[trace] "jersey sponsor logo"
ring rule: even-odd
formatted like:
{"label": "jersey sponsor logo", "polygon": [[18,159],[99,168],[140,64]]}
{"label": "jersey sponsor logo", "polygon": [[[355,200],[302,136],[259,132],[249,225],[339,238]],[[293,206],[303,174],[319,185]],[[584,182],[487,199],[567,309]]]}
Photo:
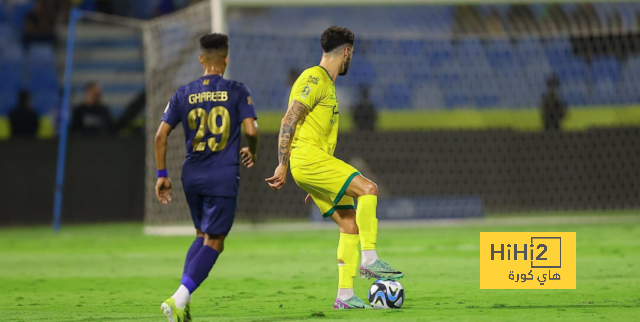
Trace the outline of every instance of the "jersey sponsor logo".
{"label": "jersey sponsor logo", "polygon": [[311,87],[307,85],[302,91],[301,95],[300,93],[300,97],[301,97],[306,99],[310,93],[312,89]]}
{"label": "jersey sponsor logo", "polygon": [[319,77],[309,76],[308,81],[310,83],[316,84],[317,85],[319,81]]}
{"label": "jersey sponsor logo", "polygon": [[169,110],[170,106],[170,102],[167,103],[169,104],[167,104],[165,109],[163,113],[165,113]]}
{"label": "jersey sponsor logo", "polygon": [[214,92],[208,91],[202,92],[197,94],[193,94],[189,95],[189,104],[193,104],[205,102],[223,102],[228,100],[228,95],[227,91],[216,91]]}
{"label": "jersey sponsor logo", "polygon": [[203,85],[209,85],[210,81],[209,79],[205,79],[203,82]]}
{"label": "jersey sponsor logo", "polygon": [[253,101],[251,97],[249,95],[247,98],[247,104],[249,105],[253,105]]}
{"label": "jersey sponsor logo", "polygon": [[331,118],[330,122],[333,126],[335,123],[334,116],[339,114],[339,111],[336,111],[337,105],[334,105],[332,109],[333,115],[332,113],[332,118]]}

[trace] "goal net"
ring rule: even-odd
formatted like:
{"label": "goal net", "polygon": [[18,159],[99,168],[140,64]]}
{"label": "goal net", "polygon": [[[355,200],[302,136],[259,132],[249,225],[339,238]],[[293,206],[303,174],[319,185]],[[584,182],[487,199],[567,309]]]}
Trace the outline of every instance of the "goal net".
{"label": "goal net", "polygon": [[[273,6],[254,1],[224,2],[229,5],[215,15],[230,36],[230,64],[226,76],[249,85],[255,102],[262,134],[257,167],[242,172],[238,218],[242,220],[307,219],[315,207],[303,203],[305,194],[289,176],[286,187],[275,194],[263,183],[277,164],[276,144],[279,122],[285,110],[291,84],[301,71],[320,62],[319,35],[330,25],[348,26],[357,36],[350,74],[336,80],[340,109],[340,137],[335,156],[349,162],[380,185],[380,217],[390,219],[451,218],[478,216],[488,213],[515,213],[585,211],[638,208],[640,173],[630,166],[640,161],[637,145],[640,122],[638,80],[640,73],[640,4],[621,2],[501,4],[482,3],[460,5],[389,1],[366,5],[366,1],[312,2],[318,6],[277,0]],[[145,64],[147,87],[147,167],[145,220],[148,225],[171,225],[190,221],[179,178],[185,150],[181,127],[176,129],[169,140],[168,169],[173,179],[174,201],[165,207],[154,199],[155,170],[153,140],[163,109],[176,88],[200,76],[197,39],[211,30],[212,12],[209,0],[152,21],[144,28]]]}
{"label": "goal net", "polygon": [[145,75],[147,90],[146,136],[145,222],[146,226],[187,225],[190,221],[190,214],[180,179],[181,168],[186,152],[183,130],[181,126],[175,127],[168,142],[166,165],[172,181],[174,200],[166,206],[160,205],[155,196],[156,170],[154,148],[155,133],[160,122],[165,107],[177,88],[198,78],[202,73],[202,69],[198,61],[199,49],[198,41],[201,36],[211,32],[211,13],[209,1],[204,1],[173,14],[154,19],[143,26],[143,37],[145,64]]}

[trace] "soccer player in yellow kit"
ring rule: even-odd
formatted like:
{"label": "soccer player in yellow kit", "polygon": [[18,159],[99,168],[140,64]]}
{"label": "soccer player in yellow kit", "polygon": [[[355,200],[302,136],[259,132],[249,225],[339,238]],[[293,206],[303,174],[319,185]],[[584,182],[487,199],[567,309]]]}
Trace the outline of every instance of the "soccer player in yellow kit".
{"label": "soccer player in yellow kit", "polygon": [[[288,109],[281,123],[278,148],[279,164],[272,178],[265,179],[272,188],[277,191],[285,184],[288,167],[291,163],[291,172],[296,183],[309,194],[305,200],[312,198],[325,218],[329,217],[337,223],[340,229],[340,236],[337,253],[339,276],[338,294],[333,309],[355,309],[369,307],[353,293],[353,283],[358,267],[358,244],[361,243],[362,257],[360,273],[363,277],[390,280],[395,280],[403,277],[403,273],[391,268],[389,264],[379,259],[376,252],[378,221],[376,217],[377,197],[377,187],[375,183],[361,175],[357,169],[333,156],[337,141],[339,118],[338,100],[334,83],[338,75],[343,76],[347,74],[354,50],[354,35],[348,28],[333,26],[323,32],[321,39],[323,54],[320,64],[305,70],[293,85],[290,96]],[[357,198],[357,210],[354,204],[354,198]]]}

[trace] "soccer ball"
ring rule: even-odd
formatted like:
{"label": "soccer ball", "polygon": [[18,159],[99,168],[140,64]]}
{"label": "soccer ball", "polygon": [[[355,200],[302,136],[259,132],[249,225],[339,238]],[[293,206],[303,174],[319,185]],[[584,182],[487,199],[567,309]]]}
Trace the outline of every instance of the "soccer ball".
{"label": "soccer ball", "polygon": [[371,285],[369,292],[369,301],[372,306],[377,309],[394,309],[399,308],[403,305],[404,299],[404,290],[401,284],[395,281],[389,281],[377,280]]}

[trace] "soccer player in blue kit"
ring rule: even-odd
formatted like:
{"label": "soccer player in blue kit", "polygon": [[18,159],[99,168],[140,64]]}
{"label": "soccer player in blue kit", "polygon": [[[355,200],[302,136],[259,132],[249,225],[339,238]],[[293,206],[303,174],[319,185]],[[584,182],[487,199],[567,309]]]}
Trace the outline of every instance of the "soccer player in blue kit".
{"label": "soccer player in blue kit", "polygon": [[[191,295],[206,278],[224,247],[224,241],[231,228],[236,210],[239,181],[239,162],[248,168],[252,167],[257,158],[258,133],[257,118],[248,87],[241,83],[223,78],[228,61],[228,35],[214,33],[203,36],[200,40],[201,53],[199,59],[205,74],[197,80],[179,88],[168,103],[155,138],[155,153],[158,179],[156,187],[156,196],[161,203],[166,204],[171,200],[171,185],[166,168],[167,139],[173,128],[182,123],[185,134],[187,152],[182,171],[182,183],[196,231],[196,238],[187,253],[180,286],[173,296],[162,303],[161,308],[170,322],[191,321],[190,305]],[[244,125],[249,147],[240,148],[241,125]]]}

